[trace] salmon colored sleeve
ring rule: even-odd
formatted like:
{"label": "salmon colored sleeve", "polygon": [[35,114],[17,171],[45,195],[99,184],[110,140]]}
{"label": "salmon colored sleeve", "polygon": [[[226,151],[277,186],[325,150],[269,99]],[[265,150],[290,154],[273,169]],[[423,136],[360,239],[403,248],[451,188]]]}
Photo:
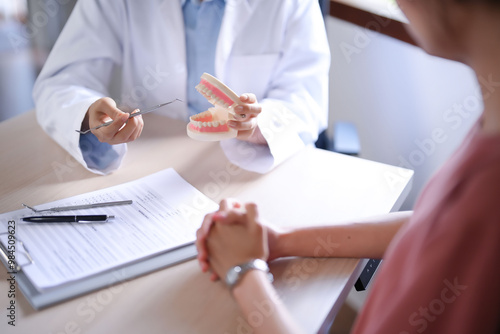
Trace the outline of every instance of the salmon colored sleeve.
{"label": "salmon colored sleeve", "polygon": [[[391,246],[363,310],[356,323],[353,333],[497,333],[500,328],[500,201],[500,162],[496,162],[465,178],[438,203],[423,203],[423,210],[416,210],[409,224]],[[433,208],[429,210],[424,208],[427,204]]]}

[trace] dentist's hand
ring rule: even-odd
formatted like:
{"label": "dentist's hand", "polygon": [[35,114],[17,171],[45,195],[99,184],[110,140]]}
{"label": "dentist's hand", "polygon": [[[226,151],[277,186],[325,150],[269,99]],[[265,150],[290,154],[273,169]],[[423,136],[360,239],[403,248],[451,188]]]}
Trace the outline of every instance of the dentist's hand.
{"label": "dentist's hand", "polygon": [[97,100],[90,106],[83,122],[81,130],[85,130],[92,128],[113,119],[113,124],[91,131],[97,137],[100,142],[108,143],[113,145],[117,144],[130,142],[138,138],[142,131],[144,124],[142,116],[133,117],[129,119],[129,114],[121,111],[116,106],[116,102],[112,99],[108,97],[104,97]]}
{"label": "dentist's hand", "polygon": [[250,93],[245,93],[240,96],[240,101],[244,103],[244,104],[236,106],[234,109],[236,116],[235,115],[236,120],[228,121],[228,126],[238,131],[237,139],[259,144],[267,144],[267,142],[261,133],[257,123],[257,117],[262,111],[262,106],[258,103],[255,95]]}

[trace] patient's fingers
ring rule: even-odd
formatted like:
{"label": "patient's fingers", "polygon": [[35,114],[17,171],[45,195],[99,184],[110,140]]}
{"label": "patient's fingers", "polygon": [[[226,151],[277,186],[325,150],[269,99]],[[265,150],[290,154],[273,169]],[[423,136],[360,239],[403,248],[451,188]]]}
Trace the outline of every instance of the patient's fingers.
{"label": "patient's fingers", "polygon": [[233,198],[222,199],[219,205],[219,211],[227,211],[233,209],[237,209],[242,208],[242,203],[237,200]]}

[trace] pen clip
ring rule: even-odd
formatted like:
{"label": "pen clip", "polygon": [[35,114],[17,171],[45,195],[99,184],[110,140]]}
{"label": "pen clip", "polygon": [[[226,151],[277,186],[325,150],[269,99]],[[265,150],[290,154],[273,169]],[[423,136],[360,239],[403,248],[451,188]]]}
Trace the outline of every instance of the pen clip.
{"label": "pen clip", "polygon": [[110,220],[108,219],[113,219],[116,217],[112,215],[108,215],[105,220],[77,220],[76,222],[80,224],[84,224],[99,223],[106,223]]}

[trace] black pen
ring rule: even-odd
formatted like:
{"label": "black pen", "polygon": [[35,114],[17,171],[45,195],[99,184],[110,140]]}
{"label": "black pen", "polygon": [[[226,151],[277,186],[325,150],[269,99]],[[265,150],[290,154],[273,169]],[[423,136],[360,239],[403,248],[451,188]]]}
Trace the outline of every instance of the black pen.
{"label": "black pen", "polygon": [[58,223],[75,222],[79,223],[100,222],[105,222],[115,217],[114,216],[102,215],[69,215],[57,216],[53,216],[36,216],[26,217],[22,218],[23,221],[35,223]]}

